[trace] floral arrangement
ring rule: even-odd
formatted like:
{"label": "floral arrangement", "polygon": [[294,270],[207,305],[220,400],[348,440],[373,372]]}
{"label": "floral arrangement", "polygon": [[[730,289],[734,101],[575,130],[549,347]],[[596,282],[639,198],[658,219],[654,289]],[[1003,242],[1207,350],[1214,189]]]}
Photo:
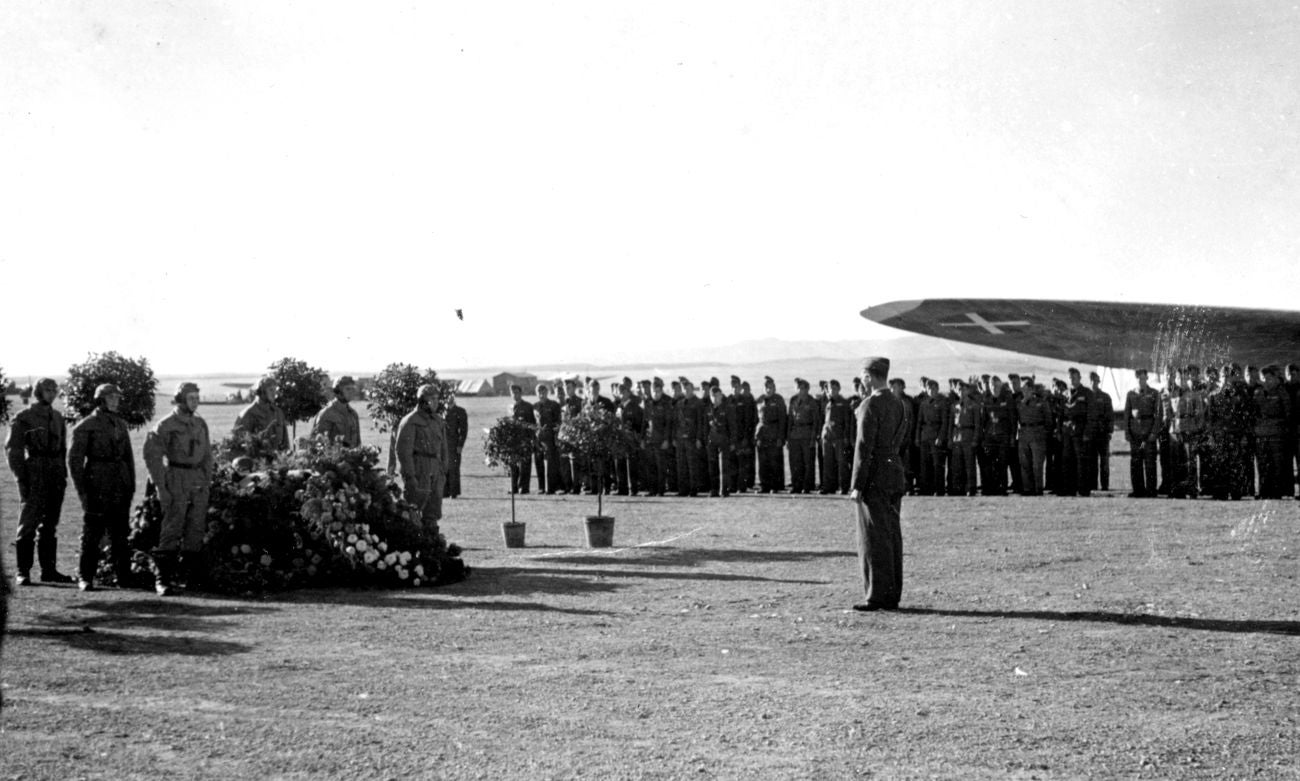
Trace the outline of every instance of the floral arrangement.
{"label": "floral arrangement", "polygon": [[[486,465],[493,468],[503,468],[508,471],[527,465],[538,450],[537,429],[535,425],[515,419],[509,416],[503,416],[497,420],[491,428],[485,430],[484,452]],[[515,523],[515,493],[511,490],[511,522]]]}
{"label": "floral arrangement", "polygon": [[[455,582],[469,575],[457,546],[448,544],[442,534],[412,521],[414,507],[402,499],[399,485],[378,466],[379,452],[373,447],[346,448],[317,439],[299,441],[299,449],[276,460],[264,471],[244,472],[233,462],[219,461],[210,494],[205,548],[208,568],[207,587],[216,592],[247,594],[306,587],[414,587]],[[134,512],[129,543],[134,550],[133,572],[144,584],[154,575],[148,553],[156,543],[163,512],[155,496],[149,496]],[[102,565],[100,576],[111,583],[110,566]]]}
{"label": "floral arrangement", "polygon": [[[635,445],[634,434],[625,428],[616,415],[598,406],[590,406],[561,424],[557,436],[557,441],[562,453],[586,460],[600,471],[609,460],[627,457]],[[603,514],[604,480],[597,480],[598,515]]]}

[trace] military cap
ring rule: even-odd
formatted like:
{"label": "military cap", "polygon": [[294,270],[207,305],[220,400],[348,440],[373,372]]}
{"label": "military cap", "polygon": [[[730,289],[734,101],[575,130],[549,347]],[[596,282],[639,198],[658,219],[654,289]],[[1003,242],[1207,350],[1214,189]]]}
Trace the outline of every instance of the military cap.
{"label": "military cap", "polygon": [[625,376],[622,380],[622,384],[630,387],[634,383],[630,377]]}
{"label": "military cap", "polygon": [[742,381],[741,384],[741,388],[746,391],[750,391],[750,385],[748,381]]}
{"label": "military cap", "polygon": [[992,375],[990,379],[992,383],[995,382],[1000,384],[1003,382],[1000,376],[996,375]]}
{"label": "military cap", "polygon": [[1276,364],[1270,364],[1265,366],[1259,371],[1264,375],[1280,376],[1282,370],[1280,366]]}
{"label": "military cap", "polygon": [[[1059,378],[1053,378],[1052,383],[1054,387],[1063,389],[1067,387],[1067,383],[1063,380]],[[1145,370],[1138,370],[1141,371],[1145,376]]]}
{"label": "military cap", "polygon": [[356,383],[353,377],[347,375],[343,375],[334,382],[333,389],[334,393],[341,393],[344,388],[350,385],[355,385]]}
{"label": "military cap", "polygon": [[730,375],[730,384],[733,386],[740,385],[742,380],[736,375]]}
{"label": "military cap", "polygon": [[576,380],[572,378],[567,378],[563,381],[566,386],[570,387],[574,387],[576,384]]}
{"label": "military cap", "polygon": [[829,382],[829,387],[834,388],[841,388],[841,383],[836,379],[831,379]]}
{"label": "military cap", "polygon": [[185,396],[189,393],[200,393],[199,387],[196,383],[189,381],[185,381],[178,384],[176,391],[173,398],[174,402],[178,404],[183,402]]}
{"label": "military cap", "polygon": [[680,383],[683,388],[690,388],[692,389],[696,386],[688,379],[684,377],[680,379]]}
{"label": "military cap", "polygon": [[887,376],[891,364],[888,358],[880,356],[869,356],[863,360],[862,365],[869,373],[882,376]]}
{"label": "military cap", "polygon": [[655,376],[651,382],[654,387],[664,387],[664,381],[662,377]]}
{"label": "military cap", "polygon": [[774,379],[770,376],[764,376],[764,385],[775,385]]}
{"label": "military cap", "polygon": [[710,378],[709,382],[711,386],[716,387],[720,387],[720,383],[718,378],[715,376]]}
{"label": "military cap", "polygon": [[47,377],[43,377],[36,382],[34,386],[34,391],[38,392],[42,389],[48,387],[56,388],[57,390],[58,385],[57,381],[52,378]]}
{"label": "military cap", "polygon": [[1081,376],[1081,373],[1079,369],[1075,367],[1070,367],[1066,372],[1070,375],[1077,375]]}
{"label": "military cap", "polygon": [[1139,368],[1134,371],[1135,377],[1143,377],[1148,376],[1149,373],[1147,369],[1143,368]]}
{"label": "military cap", "polygon": [[798,388],[806,388],[810,387],[809,382],[802,378],[795,378],[795,382]]}
{"label": "military cap", "polygon": [[121,396],[122,392],[116,384],[110,383],[106,383],[96,386],[93,398],[96,400],[101,399],[113,394]]}
{"label": "military cap", "polygon": [[255,384],[253,389],[255,393],[260,394],[264,392],[268,385],[274,384],[278,386],[278,382],[274,377],[267,375],[263,375]]}
{"label": "military cap", "polygon": [[722,391],[720,385],[714,384],[710,384],[710,394],[714,394],[721,395]]}
{"label": "military cap", "polygon": [[678,380],[674,380],[670,382],[671,387],[676,388],[680,388],[683,386],[679,378]]}
{"label": "military cap", "polygon": [[1020,374],[1012,372],[1007,375],[1009,381],[1014,380],[1018,380],[1022,378]]}
{"label": "military cap", "polygon": [[[438,396],[440,393],[440,389],[437,385],[427,383],[419,386],[417,390],[416,397],[417,401],[421,401],[431,396]],[[517,387],[519,386],[512,386],[512,390]]]}

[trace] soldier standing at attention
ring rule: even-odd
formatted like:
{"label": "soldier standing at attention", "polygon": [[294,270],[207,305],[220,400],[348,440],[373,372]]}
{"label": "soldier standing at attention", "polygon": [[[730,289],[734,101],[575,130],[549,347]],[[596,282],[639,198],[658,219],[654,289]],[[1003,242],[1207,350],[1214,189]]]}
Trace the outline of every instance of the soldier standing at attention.
{"label": "soldier standing at attention", "polygon": [[778,493],[784,490],[784,448],[787,432],[787,413],[784,398],[776,393],[775,381],[770,377],[765,377],[765,393],[757,402],[757,413],[758,421],[755,431],[755,439],[758,455],[760,493]]}
{"label": "soldier standing at attention", "polygon": [[985,458],[985,467],[982,491],[985,496],[1005,496],[1007,491],[1007,467],[1004,460],[1009,443],[1014,439],[1016,406],[1010,390],[998,376],[991,376],[989,392],[985,395],[981,421],[981,448]]}
{"label": "soldier standing at attention", "polygon": [[738,469],[737,474],[737,491],[746,492],[754,489],[756,485],[755,450],[755,431],[758,421],[756,402],[748,382],[732,376],[733,387],[738,388],[733,397],[737,415],[737,425],[741,439],[737,454]]}
{"label": "soldier standing at attention", "polygon": [[[1022,470],[1020,469],[1018,439],[1018,421],[1013,421],[1012,429],[1013,433],[1011,441],[1003,456],[1009,471],[1010,477],[1009,490],[1016,494],[1023,494]],[[1014,414],[1018,414],[1020,403],[1024,398],[1025,392],[1022,386],[1022,380],[1019,373],[1008,373],[1008,382],[1011,394],[1011,408]]]}
{"label": "soldier standing at attention", "polygon": [[34,559],[39,558],[42,583],[71,583],[73,578],[57,571],[57,528],[67,483],[67,465],[66,423],[61,413],[52,406],[59,393],[57,381],[43,377],[37,382],[33,391],[36,403],[20,412],[13,419],[5,444],[8,465],[18,484],[21,507],[15,546],[17,562],[16,585],[30,585],[30,572]]}
{"label": "soldier standing at attention", "polygon": [[461,460],[468,433],[468,418],[466,410],[456,404],[456,394],[452,393],[448,395],[443,415],[445,420],[449,459],[446,482],[443,493],[444,497],[457,498],[461,493]]}
{"label": "soldier standing at attention", "polygon": [[1125,427],[1125,437],[1129,444],[1131,453],[1130,470],[1132,491],[1128,496],[1140,498],[1156,496],[1157,437],[1160,426],[1160,400],[1158,392],[1148,385],[1148,372],[1144,369],[1139,369],[1134,373],[1140,387],[1128,392],[1124,409]]}
{"label": "soldier standing at attention", "polygon": [[813,456],[813,445],[816,434],[817,402],[809,393],[809,383],[801,378],[796,378],[797,393],[789,401],[787,444],[788,442],[791,479],[791,492],[795,494],[811,493],[815,488],[815,462]]}
{"label": "soldier standing at attention", "polygon": [[332,387],[336,398],[319,413],[313,421],[311,433],[313,437],[322,436],[331,442],[337,440],[340,445],[347,448],[359,447],[361,443],[359,419],[351,404],[358,396],[356,384],[352,377],[346,375],[339,378]]}
{"label": "soldier standing at attention", "polygon": [[922,495],[944,495],[946,490],[947,447],[950,436],[951,410],[946,397],[941,394],[938,381],[931,379],[926,382],[927,393],[919,408],[916,441],[919,453],[920,473],[918,492]]}
{"label": "soldier standing at attention", "polygon": [[829,382],[830,395],[827,401],[825,420],[821,433],[821,439],[824,461],[821,489],[821,494],[830,494],[838,491],[846,495],[850,489],[851,465],[851,442],[849,438],[854,432],[854,413],[847,399],[842,396],[840,383],[836,379]]}
{"label": "soldier standing at attention", "polygon": [[695,395],[694,385],[685,378],[680,379],[684,395],[675,407],[675,416],[672,428],[676,442],[678,496],[696,496],[707,480],[700,472],[703,462],[699,455],[707,435],[706,411],[704,402]]}
{"label": "soldier standing at attention", "polygon": [[959,400],[953,409],[952,439],[953,477],[950,482],[956,487],[953,495],[962,495],[975,496],[977,492],[976,453],[980,443],[982,409],[977,388],[975,382],[962,382]]}
{"label": "soldier standing at attention", "polygon": [[735,477],[733,456],[737,434],[734,411],[724,396],[719,386],[713,385],[710,388],[710,402],[706,416],[708,433],[706,445],[709,492],[710,497],[728,497],[733,490]]}
{"label": "soldier standing at attention", "polygon": [[862,373],[870,393],[857,410],[851,497],[854,503],[857,525],[859,558],[865,602],[852,605],[858,611],[894,610],[898,608],[903,584],[903,545],[900,520],[903,491],[903,470],[897,455],[906,431],[901,402],[887,391],[889,360],[875,356],[865,361]]}
{"label": "soldier standing at attention", "polygon": [[164,516],[153,558],[157,570],[156,591],[161,596],[171,595],[181,574],[177,565],[185,566],[185,579],[191,585],[206,575],[202,552],[206,529],[206,515],[213,468],[213,458],[207,424],[196,412],[200,402],[199,387],[193,382],[182,382],[173,398],[174,410],[147,435],[143,448],[144,461],[150,477],[157,490]]}
{"label": "soldier standing at attention", "polygon": [[[524,400],[521,386],[515,384],[510,387],[512,398],[510,409],[511,416],[513,420],[531,425],[535,427],[537,423],[534,407],[531,403]],[[516,466],[511,465],[511,493],[528,494],[532,466],[531,461],[526,460]],[[544,490],[545,475],[538,476]]]}
{"label": "soldier standing at attention", "polygon": [[626,457],[618,459],[615,464],[617,495],[637,495],[641,489],[641,444],[644,440],[646,425],[646,416],[639,400],[633,394],[630,380],[626,380],[620,387],[620,398],[617,415],[624,428],[634,439],[634,444]]}
{"label": "soldier standing at attention", "polygon": [[1047,457],[1049,433],[1054,429],[1053,411],[1044,385],[1031,383],[1024,390],[1017,411],[1018,438],[1019,446],[1018,458],[1021,470],[1022,494],[1032,496],[1042,496],[1045,489],[1045,474],[1044,469]]}
{"label": "soldier standing at attention", "polygon": [[[571,379],[565,379],[562,384],[557,384],[558,402],[561,406],[561,416],[562,422],[571,420],[581,413],[582,401],[576,394],[575,381]],[[561,468],[564,479],[563,487],[571,494],[580,494],[584,478],[577,456],[565,457]]]}
{"label": "soldier standing at attention", "polygon": [[1194,366],[1188,366],[1177,384],[1171,377],[1171,418],[1168,423],[1172,451],[1171,466],[1173,471],[1169,479],[1171,498],[1196,498],[1199,492],[1197,458],[1204,425],[1204,405],[1203,396],[1195,377],[1199,370]]}
{"label": "soldier standing at attention", "polygon": [[[404,488],[405,498],[417,508],[422,526],[428,531],[434,532],[441,517],[442,488],[445,482],[448,459],[448,444],[445,422],[437,413],[439,387],[433,384],[424,384],[417,389],[417,408],[402,419],[397,430],[396,453]],[[525,477],[524,487],[527,494],[527,483]],[[520,386],[513,386],[512,390],[518,390]]]}
{"label": "soldier standing at attention", "polygon": [[264,443],[272,452],[264,454],[269,457],[289,449],[289,433],[284,413],[275,402],[278,395],[278,384],[274,378],[268,376],[260,378],[255,387],[256,400],[243,409],[235,420],[232,433],[237,436],[242,433],[255,438],[259,444]]}
{"label": "soldier standing at attention", "polygon": [[83,591],[94,591],[94,576],[98,567],[100,539],[107,533],[110,543],[110,557],[119,586],[125,586],[130,579],[130,552],[127,544],[131,500],[135,486],[134,456],[126,423],[116,414],[122,398],[121,390],[114,384],[100,384],[95,391],[96,409],[73,428],[73,441],[68,456],[69,471],[84,512],[79,565],[79,588]]}
{"label": "soldier standing at attention", "polygon": [[1091,437],[1090,431],[1091,391],[1081,383],[1081,372],[1073,367],[1068,370],[1070,381],[1070,390],[1063,407],[1062,440],[1062,480],[1058,495],[1073,496],[1090,496],[1090,489],[1086,456]]}
{"label": "soldier standing at attention", "polygon": [[913,465],[913,452],[915,448],[915,430],[916,418],[912,397],[907,394],[905,380],[897,377],[889,380],[890,391],[902,402],[905,415],[906,435],[899,454],[905,473],[905,495],[914,493],[915,480],[916,476]]}
{"label": "soldier standing at attention", "polygon": [[1255,447],[1259,464],[1259,494],[1261,499],[1294,498],[1294,480],[1287,448],[1287,441],[1293,418],[1289,395],[1282,383],[1280,366],[1268,365],[1262,369],[1262,384],[1254,389],[1254,400],[1256,416],[1254,427]]}
{"label": "soldier standing at attention", "polygon": [[540,384],[537,389],[539,400],[534,406],[538,428],[537,431],[538,451],[535,455],[539,494],[553,494],[560,490],[564,482],[560,472],[560,458],[557,440],[558,429],[562,421],[562,408],[558,402],[549,398],[550,388],[545,384]]}
{"label": "soldier standing at attention", "polygon": [[644,442],[648,479],[645,484],[649,496],[663,496],[667,490],[667,462],[671,454],[672,428],[675,412],[672,400],[663,393],[663,378],[656,377],[653,381],[651,395],[645,406],[645,421],[646,425]]}
{"label": "soldier standing at attention", "polygon": [[1091,406],[1088,417],[1090,430],[1089,450],[1087,456],[1090,488],[1099,488],[1103,491],[1109,491],[1109,479],[1110,443],[1114,428],[1114,411],[1112,399],[1101,387],[1101,376],[1093,370],[1090,374],[1091,395]]}

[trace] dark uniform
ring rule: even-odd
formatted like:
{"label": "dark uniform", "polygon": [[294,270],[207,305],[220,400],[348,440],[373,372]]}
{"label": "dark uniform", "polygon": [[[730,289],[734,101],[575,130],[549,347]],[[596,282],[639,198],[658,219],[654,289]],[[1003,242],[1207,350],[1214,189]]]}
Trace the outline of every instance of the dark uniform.
{"label": "dark uniform", "polygon": [[130,508],[136,480],[133,454],[127,424],[117,415],[101,405],[72,429],[73,441],[68,456],[68,465],[74,486],[83,503],[84,517],[80,545],[79,578],[85,584],[93,583],[99,556],[99,543],[106,532],[109,538],[111,561],[119,584],[126,584],[130,578],[130,554],[127,544]]}
{"label": "dark uniform", "polygon": [[312,428],[312,436],[323,436],[332,441],[336,439],[345,447],[353,448],[359,446],[361,442],[360,427],[358,415],[347,401],[337,398],[319,412],[313,421]]}
{"label": "dark uniform", "polygon": [[955,489],[955,495],[965,494],[973,497],[977,490],[976,456],[980,443],[982,415],[982,407],[978,394],[973,388],[969,388],[961,397],[953,409],[952,440],[953,476],[951,482]]}
{"label": "dark uniform", "polygon": [[1026,495],[1043,495],[1045,488],[1045,467],[1047,458],[1049,437],[1055,426],[1051,401],[1039,392],[1026,390],[1017,408],[1018,442],[1018,459],[1020,464],[1022,492]]}
{"label": "dark uniform", "polygon": [[1254,420],[1253,403],[1245,384],[1238,378],[1228,378],[1221,389],[1209,398],[1207,404],[1207,428],[1209,440],[1209,467],[1206,471],[1206,490],[1216,499],[1238,499],[1247,493],[1249,482],[1246,472],[1248,465],[1248,433],[1253,432]]}
{"label": "dark uniform", "polygon": [[982,476],[982,489],[985,496],[1001,496],[1007,493],[1007,470],[1005,461],[1006,451],[1014,439],[1016,410],[1010,389],[1002,384],[998,393],[990,393],[985,395],[981,419],[981,446],[984,456],[985,471]]}
{"label": "dark uniform", "polygon": [[760,492],[765,493],[781,492],[784,488],[784,446],[787,433],[787,412],[785,402],[782,396],[774,391],[763,394],[757,402],[757,425],[755,431],[755,441],[758,454],[758,464]]}
{"label": "dark uniform", "polygon": [[948,399],[945,395],[927,393],[919,404],[916,439],[920,469],[917,492],[923,495],[945,495],[947,482],[946,473],[951,422],[951,407]]}
{"label": "dark uniform", "polygon": [[1253,398],[1256,415],[1254,427],[1255,449],[1259,464],[1259,497],[1265,499],[1292,498],[1294,494],[1294,481],[1287,449],[1287,439],[1293,412],[1287,390],[1276,382],[1271,389],[1268,381],[1255,388]]}
{"label": "dark uniform", "polygon": [[[581,459],[576,455],[567,457],[562,467],[565,486],[569,493],[574,494],[580,493],[585,479],[585,473]],[[574,419],[582,412],[582,399],[573,393],[569,393],[561,403],[561,414],[562,422]]]}
{"label": "dark uniform", "polygon": [[457,498],[461,493],[461,464],[462,452],[468,436],[468,418],[467,411],[458,405],[447,404],[444,413],[449,459],[444,497]]}
{"label": "dark uniform", "polygon": [[756,456],[755,443],[755,432],[758,422],[756,401],[751,392],[745,389],[743,383],[741,389],[732,395],[732,402],[736,412],[736,422],[740,437],[736,455],[737,467],[737,490],[748,491],[754,489],[756,476],[755,461]]}
{"label": "dark uniform", "polygon": [[1189,386],[1178,390],[1171,398],[1172,417],[1169,426],[1173,456],[1171,463],[1173,473],[1170,478],[1170,496],[1174,498],[1196,498],[1199,493],[1198,480],[1199,476],[1198,461],[1200,457],[1204,438],[1205,412],[1204,392],[1201,388]]}
{"label": "dark uniform", "polygon": [[[531,461],[526,460],[521,464],[510,468],[512,493],[528,494],[532,467]],[[534,405],[524,400],[511,403],[511,416],[514,420],[536,426],[537,422]],[[540,477],[544,481],[544,476]]]}
{"label": "dark uniform", "polygon": [[617,494],[622,495],[636,495],[642,490],[641,481],[641,444],[644,438],[646,429],[646,416],[639,399],[630,395],[619,402],[617,415],[624,427],[634,438],[634,444],[625,458],[618,459],[615,464]]}
{"label": "dark uniform", "polygon": [[1109,394],[1099,388],[1091,389],[1091,399],[1088,417],[1089,439],[1086,454],[1086,467],[1089,488],[1108,491],[1110,483],[1109,465],[1110,455],[1110,441],[1114,428],[1114,412],[1112,400]]}
{"label": "dark uniform", "polygon": [[693,396],[684,396],[674,407],[675,416],[672,428],[676,447],[677,469],[677,496],[695,496],[705,486],[706,478],[699,469],[704,465],[699,453],[707,436],[706,403],[700,398]]}
{"label": "dark uniform", "polygon": [[1157,443],[1158,433],[1161,426],[1160,416],[1161,406],[1159,393],[1152,387],[1132,389],[1127,393],[1124,413],[1126,438],[1131,446],[1130,472],[1133,497],[1152,497],[1156,496]]}
{"label": "dark uniform", "polygon": [[900,520],[904,475],[898,456],[899,447],[906,434],[906,425],[901,402],[888,391],[882,388],[874,390],[858,407],[856,418],[856,433],[851,483],[859,498],[855,503],[861,571],[867,609],[894,609],[898,607],[903,583],[903,545]]}
{"label": "dark uniform", "polygon": [[561,473],[561,461],[557,440],[557,433],[562,421],[563,410],[558,401],[547,398],[541,399],[534,405],[537,425],[537,438],[539,449],[535,456],[539,493],[553,494],[562,489],[565,483]]}
{"label": "dark uniform", "polygon": [[1057,495],[1074,496],[1089,496],[1091,489],[1088,473],[1087,449],[1090,441],[1092,391],[1081,384],[1071,388],[1063,407],[1062,434],[1062,461],[1061,482]]}
{"label": "dark uniform", "polygon": [[284,412],[275,404],[260,398],[242,410],[235,420],[233,428],[233,434],[245,433],[259,438],[274,452],[286,451],[289,447],[289,434]]}
{"label": "dark uniform", "polygon": [[643,440],[647,479],[645,487],[650,496],[663,496],[668,489],[667,481],[671,442],[673,438],[672,426],[675,415],[673,400],[668,396],[661,393],[656,399],[653,395],[645,402],[645,435]]}
{"label": "dark uniform", "polygon": [[706,453],[710,496],[729,496],[734,489],[735,475],[734,461],[731,456],[734,452],[738,435],[733,407],[724,399],[719,396],[715,402],[709,404],[706,411],[707,430]]}
{"label": "dark uniform", "polygon": [[5,444],[8,464],[16,479],[19,489],[21,507],[16,540],[17,578],[28,578],[34,559],[39,558],[44,580],[68,582],[70,578],[57,572],[57,528],[67,483],[67,465],[66,423],[61,413],[43,400],[38,402],[14,416]]}
{"label": "dark uniform", "polygon": [[851,438],[854,434],[854,412],[847,398],[834,394],[827,399],[825,419],[821,433],[821,439],[824,465],[820,493],[829,494],[837,491],[847,494],[850,489],[852,446]]}
{"label": "dark uniform", "polygon": [[793,494],[811,493],[816,487],[815,471],[816,465],[813,453],[819,414],[817,400],[806,392],[807,385],[802,383],[800,392],[791,398],[789,402],[787,440],[788,445],[791,479],[791,490]]}

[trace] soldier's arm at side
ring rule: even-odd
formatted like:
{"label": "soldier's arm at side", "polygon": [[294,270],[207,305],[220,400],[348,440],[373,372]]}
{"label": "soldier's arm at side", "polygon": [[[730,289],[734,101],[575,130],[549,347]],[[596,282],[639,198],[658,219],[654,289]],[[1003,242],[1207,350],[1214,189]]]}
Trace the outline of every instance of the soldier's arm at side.
{"label": "soldier's arm at side", "polygon": [[68,454],[68,469],[75,489],[79,497],[85,497],[85,482],[86,454],[88,446],[89,433],[87,425],[79,425],[73,428],[73,442]]}

